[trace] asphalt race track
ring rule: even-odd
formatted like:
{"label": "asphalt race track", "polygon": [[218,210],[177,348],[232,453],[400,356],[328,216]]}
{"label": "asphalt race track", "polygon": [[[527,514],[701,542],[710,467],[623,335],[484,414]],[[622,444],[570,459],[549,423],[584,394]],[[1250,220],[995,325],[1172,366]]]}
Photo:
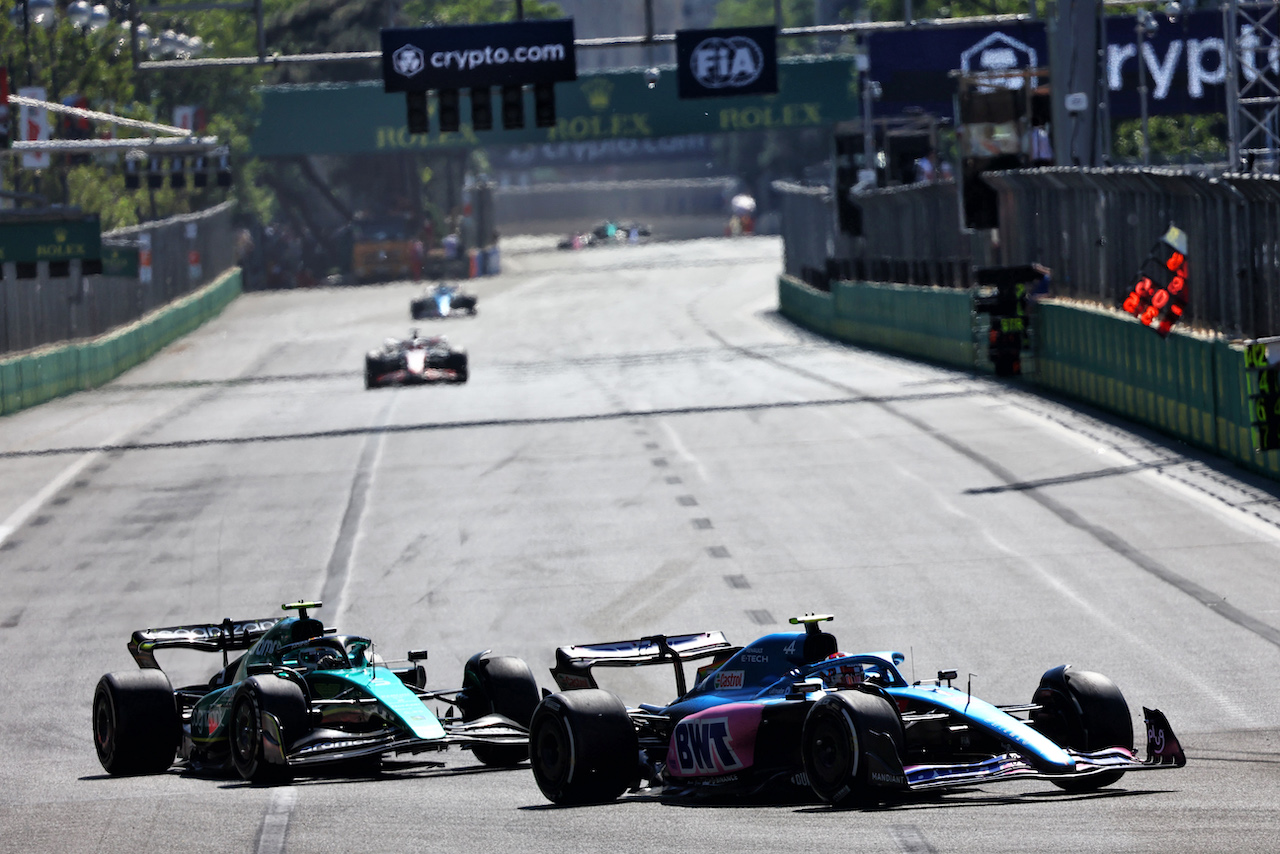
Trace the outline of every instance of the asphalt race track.
{"label": "asphalt race track", "polygon": [[[1276,487],[1166,441],[995,380],[834,344],[796,329],[775,313],[781,244],[764,237],[565,251],[507,251],[503,275],[477,282],[479,315],[420,323],[470,350],[468,384],[364,391],[362,354],[385,337],[405,335],[416,284],[245,294],[217,319],[109,385],[0,420],[0,850],[19,852],[551,852],[651,851],[1068,852],[1275,851],[1280,817],[1280,521]],[[1110,675],[1126,693],[1139,731],[1142,704],[1164,709],[1191,757],[1185,770],[1129,775],[1109,790],[1073,796],[1042,782],[996,784],[869,811],[834,811],[811,804],[678,804],[642,792],[607,806],[561,809],[545,803],[528,769],[486,770],[463,751],[386,762],[379,778],[307,778],[275,790],[185,774],[110,779],[96,761],[89,724],[93,686],[103,672],[133,668],[124,643],[138,627],[279,615],[280,602],[323,597],[326,623],[373,637],[386,658],[426,646],[431,686],[458,687],[465,659],[483,648],[526,658],[546,688],[555,645],[717,629],[742,644],[804,612],[832,612],[843,650],[902,650],[909,679],[955,667],[977,696],[999,703],[1027,702],[1043,670],[1063,662]],[[669,670],[656,667],[615,681],[625,700],[663,702],[674,692]],[[207,679],[218,657],[190,653],[161,659],[182,683]]]}

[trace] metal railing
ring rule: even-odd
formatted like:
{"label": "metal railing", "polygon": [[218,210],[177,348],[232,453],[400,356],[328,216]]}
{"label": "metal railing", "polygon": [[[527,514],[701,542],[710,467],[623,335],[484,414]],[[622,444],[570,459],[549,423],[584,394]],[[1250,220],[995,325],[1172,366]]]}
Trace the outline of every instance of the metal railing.
{"label": "metal railing", "polygon": [[[1040,263],[1053,269],[1052,295],[1118,307],[1130,291],[1142,262],[1171,224],[1181,228],[1189,237],[1189,325],[1235,338],[1255,338],[1280,334],[1280,177],[1251,174],[1208,175],[1165,169],[1047,169],[986,173],[983,178],[998,191],[1001,228],[997,232],[960,230],[956,184],[917,185],[867,192],[854,198],[862,212],[863,236],[855,238],[840,233],[829,194],[775,184],[786,200],[782,225],[788,273],[804,278],[802,267],[840,278],[938,285],[969,284],[968,275],[956,282],[955,268]],[[819,222],[824,229],[825,240],[813,232]]]}
{"label": "metal railing", "polygon": [[211,282],[237,264],[233,224],[234,202],[227,202],[208,210],[102,234],[103,247],[138,247],[149,234],[151,259],[150,276],[82,275],[79,262],[72,262],[70,276],[51,278],[47,262],[38,264],[36,278],[17,279],[13,264],[6,264],[0,287],[0,353],[17,353],[56,343],[96,336],[127,324]]}

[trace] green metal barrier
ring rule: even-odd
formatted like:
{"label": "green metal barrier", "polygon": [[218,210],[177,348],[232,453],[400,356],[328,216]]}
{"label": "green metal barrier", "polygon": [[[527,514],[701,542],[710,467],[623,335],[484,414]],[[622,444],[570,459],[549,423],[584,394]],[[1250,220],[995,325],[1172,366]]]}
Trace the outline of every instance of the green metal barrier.
{"label": "green metal barrier", "polygon": [[798,279],[784,275],[779,278],[779,309],[781,313],[803,327],[824,335],[832,335],[832,320],[833,314],[831,293],[815,289]]}
{"label": "green metal barrier", "polygon": [[975,356],[972,327],[972,307],[970,294],[965,290],[904,285],[845,282],[837,282],[832,285],[834,311],[831,323],[833,336],[846,341],[924,358],[932,361],[973,369]]}
{"label": "green metal barrier", "polygon": [[218,314],[243,291],[241,272],[237,267],[209,285],[125,327],[91,340],[69,342],[0,361],[0,414],[9,414],[75,391],[98,387],[149,358],[161,349]]}
{"label": "green metal barrier", "polygon": [[[1032,371],[1022,377],[1035,385],[1115,413],[1222,456],[1249,469],[1280,479],[1280,452],[1258,452],[1253,449],[1243,348],[1224,339],[1176,330],[1164,339],[1128,316],[1107,309],[1043,301],[1035,305],[1033,323],[1035,348]],[[779,310],[801,326],[837,339],[974,370],[982,349],[974,343],[971,293],[965,290],[844,282],[835,282],[830,295],[784,275],[779,280]]]}

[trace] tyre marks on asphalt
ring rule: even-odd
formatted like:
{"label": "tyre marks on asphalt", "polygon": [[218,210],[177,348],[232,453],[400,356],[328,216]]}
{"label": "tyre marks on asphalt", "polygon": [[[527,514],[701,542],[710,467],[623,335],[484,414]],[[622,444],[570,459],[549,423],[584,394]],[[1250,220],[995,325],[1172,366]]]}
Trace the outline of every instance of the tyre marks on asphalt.
{"label": "tyre marks on asphalt", "polygon": [[889,826],[889,831],[902,854],[935,854],[936,849],[926,840],[921,830],[917,825],[909,824],[898,824]]}
{"label": "tyre marks on asphalt", "polygon": [[297,790],[291,787],[281,786],[273,789],[267,811],[259,831],[255,848],[255,854],[281,854],[285,849],[285,844],[292,811],[296,803]]}
{"label": "tyre marks on asphalt", "polygon": [[[1088,535],[1104,547],[1153,577],[1165,583],[1230,622],[1275,646],[1280,647],[1280,629],[1227,602],[1225,597],[1196,583],[1149,555],[1129,545],[1125,538],[1105,526],[1088,520],[1035,484],[1017,490],[1066,524]],[[695,310],[690,309],[690,316],[708,335],[729,350],[819,383],[848,395],[848,400],[857,400],[875,407],[909,425],[921,435],[929,436],[987,471],[1007,488],[1018,487],[1021,483],[1011,472],[998,462],[950,435],[944,430],[906,411],[901,405],[906,398],[893,399],[868,395],[852,385],[787,362],[759,348],[732,343],[698,317]],[[809,333],[794,330],[798,337],[816,337]]]}

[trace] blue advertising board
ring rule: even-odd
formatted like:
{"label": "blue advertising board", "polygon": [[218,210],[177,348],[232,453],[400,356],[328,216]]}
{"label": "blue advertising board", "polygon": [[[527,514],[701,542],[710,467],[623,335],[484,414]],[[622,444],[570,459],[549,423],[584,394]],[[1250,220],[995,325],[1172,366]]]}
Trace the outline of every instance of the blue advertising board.
{"label": "blue advertising board", "polygon": [[[1048,45],[1044,21],[1024,21],[1000,25],[948,25],[879,32],[867,36],[870,77],[881,84],[883,94],[874,111],[881,116],[896,115],[919,110],[939,116],[952,116],[956,82],[951,71],[994,71],[1049,66]],[[1147,71],[1149,115],[1223,113],[1226,108],[1226,49],[1221,11],[1213,10],[1182,15],[1175,19],[1157,14],[1158,28],[1143,39],[1142,53]],[[1106,86],[1113,121],[1139,117],[1141,109],[1138,66],[1139,40],[1134,16],[1106,17],[1105,59],[1101,70]],[[1280,73],[1280,56],[1259,52],[1257,64],[1270,63],[1272,74]],[[1241,34],[1242,43],[1257,37],[1246,31]],[[1010,89],[1021,85],[1020,78],[1010,77]]]}

